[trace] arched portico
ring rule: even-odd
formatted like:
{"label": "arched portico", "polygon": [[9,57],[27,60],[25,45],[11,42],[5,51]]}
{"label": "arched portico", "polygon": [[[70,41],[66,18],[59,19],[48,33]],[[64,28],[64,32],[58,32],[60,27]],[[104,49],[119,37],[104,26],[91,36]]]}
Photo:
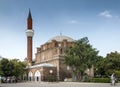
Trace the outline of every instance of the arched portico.
{"label": "arched portico", "polygon": [[35,81],[41,81],[41,75],[39,71],[37,70],[36,69],[34,76]]}
{"label": "arched portico", "polygon": [[33,81],[33,73],[30,71],[28,74],[28,79],[29,81]]}

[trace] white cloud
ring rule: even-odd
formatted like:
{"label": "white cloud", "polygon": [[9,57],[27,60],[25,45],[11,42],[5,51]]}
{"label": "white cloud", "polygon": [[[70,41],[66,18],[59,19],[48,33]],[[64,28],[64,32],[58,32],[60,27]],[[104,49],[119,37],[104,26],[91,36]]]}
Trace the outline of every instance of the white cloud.
{"label": "white cloud", "polygon": [[68,23],[71,24],[78,24],[79,22],[75,20],[69,20]]}
{"label": "white cloud", "polygon": [[105,17],[108,18],[112,18],[114,16],[107,10],[104,11],[100,13],[99,12],[99,16]]}

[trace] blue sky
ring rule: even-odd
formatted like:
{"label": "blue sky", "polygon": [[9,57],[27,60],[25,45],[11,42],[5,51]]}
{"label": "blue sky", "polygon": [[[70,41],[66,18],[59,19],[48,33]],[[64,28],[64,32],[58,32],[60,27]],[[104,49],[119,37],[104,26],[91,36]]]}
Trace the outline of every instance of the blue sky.
{"label": "blue sky", "polygon": [[34,54],[36,53],[36,47],[38,47],[43,44],[51,38],[55,36],[60,35],[60,32],[62,32],[62,35],[65,35],[77,40],[83,37],[88,37],[89,40],[91,45],[95,48],[100,51],[98,55],[104,56],[108,53],[112,52],[113,51],[118,51],[120,52],[120,22],[120,0],[0,0],[0,55],[7,58],[18,58],[22,60],[26,57],[26,37],[25,33],[28,13],[30,7],[31,11],[33,20],[33,28],[35,32],[33,40],[33,57],[35,58]]}

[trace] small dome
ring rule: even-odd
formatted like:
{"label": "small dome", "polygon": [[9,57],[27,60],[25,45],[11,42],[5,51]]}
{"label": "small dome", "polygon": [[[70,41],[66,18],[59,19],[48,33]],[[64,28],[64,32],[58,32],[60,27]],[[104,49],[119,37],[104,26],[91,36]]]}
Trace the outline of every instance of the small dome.
{"label": "small dome", "polygon": [[46,42],[49,43],[53,41],[54,40],[56,40],[58,42],[62,42],[64,40],[68,40],[66,41],[71,42],[75,41],[71,38],[67,36],[56,36],[51,39]]}

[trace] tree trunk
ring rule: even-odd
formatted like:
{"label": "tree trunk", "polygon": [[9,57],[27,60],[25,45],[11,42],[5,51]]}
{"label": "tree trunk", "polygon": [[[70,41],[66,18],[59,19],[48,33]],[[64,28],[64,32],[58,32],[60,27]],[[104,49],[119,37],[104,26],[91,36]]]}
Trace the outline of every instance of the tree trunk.
{"label": "tree trunk", "polygon": [[81,81],[82,80],[82,76],[83,77],[81,72],[75,72],[77,73],[73,73],[72,79],[74,80],[72,81]]}

